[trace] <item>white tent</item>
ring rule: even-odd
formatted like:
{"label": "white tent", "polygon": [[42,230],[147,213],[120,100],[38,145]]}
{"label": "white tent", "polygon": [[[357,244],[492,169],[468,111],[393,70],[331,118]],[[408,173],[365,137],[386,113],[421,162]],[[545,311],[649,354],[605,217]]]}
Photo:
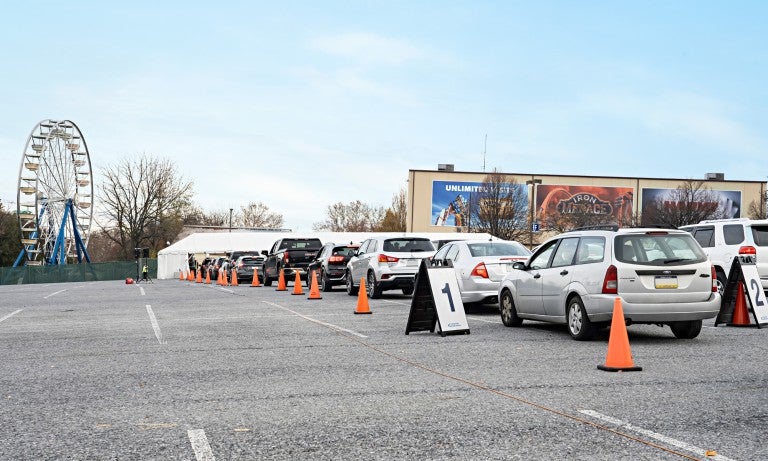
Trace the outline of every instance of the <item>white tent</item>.
{"label": "white tent", "polygon": [[276,240],[282,238],[317,237],[323,242],[345,243],[349,242],[358,243],[373,235],[384,235],[401,236],[405,235],[428,238],[434,242],[447,240],[470,239],[493,239],[492,235],[485,233],[407,233],[337,232],[316,232],[305,234],[282,231],[274,231],[244,232],[224,232],[194,233],[158,252],[158,260],[157,279],[178,278],[179,272],[188,270],[189,259],[193,257],[199,262],[208,255],[215,256],[223,256],[233,251],[250,251],[259,252],[270,249]]}

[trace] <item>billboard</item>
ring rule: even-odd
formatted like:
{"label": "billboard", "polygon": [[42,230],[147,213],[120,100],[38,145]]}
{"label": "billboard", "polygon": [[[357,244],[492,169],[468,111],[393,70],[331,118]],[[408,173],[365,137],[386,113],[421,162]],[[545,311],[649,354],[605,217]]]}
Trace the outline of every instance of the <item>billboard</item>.
{"label": "billboard", "polygon": [[[437,226],[466,226],[469,221],[469,204],[471,200],[477,201],[483,195],[482,182],[454,181],[448,181],[434,180],[432,189],[431,212],[430,225]],[[516,184],[526,198],[527,204],[527,186],[523,184]]]}
{"label": "billboard", "polygon": [[593,215],[602,219],[605,224],[610,223],[622,225],[631,221],[633,210],[634,188],[628,187],[614,187],[559,185],[541,184],[536,187],[536,207],[538,219],[544,222],[555,222],[561,217],[567,217],[567,215]]}
{"label": "billboard", "polygon": [[[732,191],[706,190],[703,194],[707,201],[696,202],[697,205],[704,207],[717,203],[717,211],[718,217],[727,218],[736,218],[740,217],[741,207],[741,191]],[[641,212],[645,213],[648,206],[656,201],[660,200],[665,208],[673,209],[680,203],[677,197],[677,189],[657,188],[643,188],[641,196],[643,208]]]}

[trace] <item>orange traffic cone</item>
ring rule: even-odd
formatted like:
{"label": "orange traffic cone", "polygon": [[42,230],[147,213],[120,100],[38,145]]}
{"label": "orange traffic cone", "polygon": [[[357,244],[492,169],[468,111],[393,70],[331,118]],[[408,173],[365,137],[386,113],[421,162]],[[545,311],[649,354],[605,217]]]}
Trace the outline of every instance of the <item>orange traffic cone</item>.
{"label": "orange traffic cone", "polygon": [[222,280],[222,285],[224,286],[228,286],[229,284],[227,277],[227,273],[226,270],[222,270],[221,272]]}
{"label": "orange traffic cone", "polygon": [[180,269],[179,280],[184,282],[185,278],[183,270]]}
{"label": "orange traffic cone", "polygon": [[287,289],[283,269],[281,269],[279,273],[278,284],[276,290],[277,291],[287,291]]}
{"label": "orange traffic cone", "polygon": [[210,273],[207,269],[206,272],[205,284],[211,284]]}
{"label": "orange traffic cone", "polygon": [[750,321],[744,291],[744,287],[742,281],[738,281],[736,300],[731,323],[727,324],[730,326],[750,326]]}
{"label": "orange traffic cone", "polygon": [[233,266],[232,271],[232,282],[231,284],[233,287],[240,286],[240,284],[237,280],[237,268],[236,270]]}
{"label": "orange traffic cone", "polygon": [[309,294],[308,299],[322,299],[320,292],[318,283],[317,278],[317,271],[312,271],[311,281]]}
{"label": "orange traffic cone", "polygon": [[194,281],[194,278],[193,271],[191,270],[187,272],[187,280],[190,281]]}
{"label": "orange traffic cone", "polygon": [[642,371],[642,367],[635,367],[633,361],[631,354],[627,331],[621,302],[621,298],[616,297],[614,301],[614,307],[610,330],[610,334],[608,344],[608,350],[605,365],[598,365],[597,368],[604,371],[612,371],[616,372],[625,371]]}
{"label": "orange traffic cone", "polygon": [[358,292],[358,300],[355,312],[353,313],[357,314],[372,314],[368,302],[367,292],[365,282],[365,277],[361,278],[360,286]]}
{"label": "orange traffic cone", "polygon": [[254,267],[253,274],[253,278],[251,286],[254,287],[259,287],[261,286],[259,281],[257,269],[258,268]]}
{"label": "orange traffic cone", "polygon": [[294,288],[292,294],[293,295],[303,295],[303,291],[302,284],[299,272],[297,271],[295,274]]}
{"label": "orange traffic cone", "polygon": [[202,283],[202,270],[203,269],[199,268],[198,269],[196,272],[196,277],[195,282],[198,283]]}

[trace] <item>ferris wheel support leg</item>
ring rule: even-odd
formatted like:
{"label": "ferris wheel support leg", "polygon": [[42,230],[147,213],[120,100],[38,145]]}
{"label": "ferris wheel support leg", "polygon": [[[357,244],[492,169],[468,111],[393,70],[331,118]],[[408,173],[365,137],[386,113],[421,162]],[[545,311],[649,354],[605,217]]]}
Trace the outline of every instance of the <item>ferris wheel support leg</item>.
{"label": "ferris wheel support leg", "polygon": [[85,245],[82,240],[82,238],[78,229],[78,225],[75,212],[74,211],[74,206],[71,200],[68,203],[72,224],[73,231],[75,240],[75,244],[77,253],[78,263],[82,263],[83,255],[87,263],[91,262],[90,258]]}
{"label": "ferris wheel support leg", "polygon": [[24,256],[26,252],[26,248],[22,248],[12,267],[18,267],[22,261]]}
{"label": "ferris wheel support leg", "polygon": [[64,242],[67,218],[71,210],[71,199],[68,200],[64,210],[64,214],[51,256],[50,264],[66,264],[66,258]]}

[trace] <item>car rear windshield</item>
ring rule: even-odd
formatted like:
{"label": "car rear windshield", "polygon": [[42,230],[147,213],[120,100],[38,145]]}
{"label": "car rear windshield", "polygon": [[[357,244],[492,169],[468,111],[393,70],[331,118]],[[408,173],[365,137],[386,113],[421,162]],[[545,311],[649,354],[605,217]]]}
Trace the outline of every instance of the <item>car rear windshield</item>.
{"label": "car rear windshield", "polygon": [[513,242],[483,242],[481,243],[471,243],[467,244],[472,257],[497,256],[528,256],[532,253],[519,243]]}
{"label": "car rear windshield", "polygon": [[619,261],[632,264],[669,266],[690,264],[706,261],[707,257],[690,234],[684,233],[651,232],[644,234],[637,234],[621,235],[616,237],[614,246],[615,258]]}
{"label": "car rear windshield", "polygon": [[388,239],[384,241],[383,247],[383,251],[388,252],[415,252],[434,251],[434,247],[429,239],[399,238],[394,239]]}
{"label": "car rear windshield", "polygon": [[768,226],[757,226],[753,225],[751,227],[754,241],[757,246],[768,246]]}
{"label": "car rear windshield", "polygon": [[358,248],[357,246],[341,246],[339,247],[334,247],[332,253],[332,255],[348,256],[352,256],[354,253]]}
{"label": "car rear windshield", "polygon": [[252,258],[248,257],[250,258],[241,258],[240,262],[241,261],[244,265],[252,265],[256,264],[260,262],[259,258],[254,257]]}
{"label": "car rear windshield", "polygon": [[322,245],[320,241],[316,239],[308,239],[306,240],[288,240],[281,243],[280,249],[287,249],[291,250],[296,249],[319,249]]}

